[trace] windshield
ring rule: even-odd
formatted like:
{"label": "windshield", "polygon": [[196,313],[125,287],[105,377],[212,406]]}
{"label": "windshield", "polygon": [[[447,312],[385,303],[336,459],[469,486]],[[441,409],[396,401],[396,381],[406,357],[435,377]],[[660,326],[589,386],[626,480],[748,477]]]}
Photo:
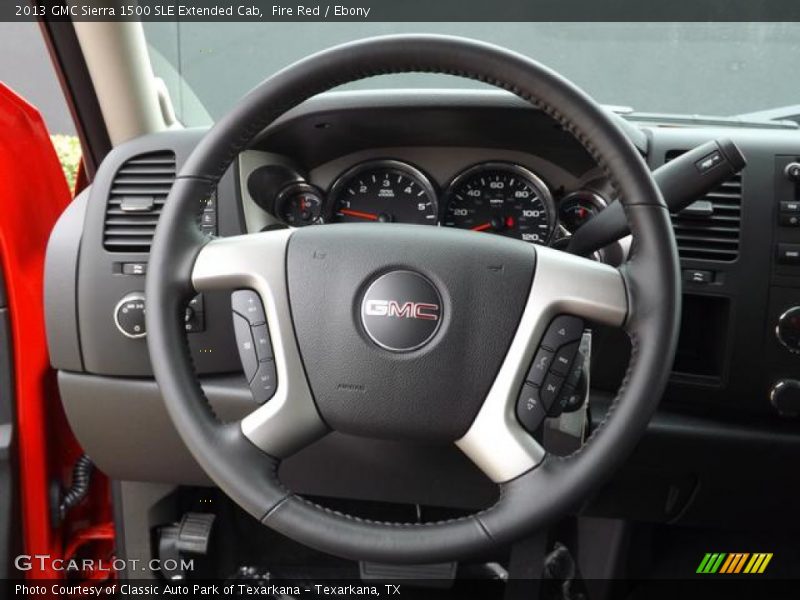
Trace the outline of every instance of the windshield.
{"label": "windshield", "polygon": [[[439,33],[466,36],[508,47],[546,64],[582,87],[601,103],[631,107],[635,111],[729,116],[800,103],[800,84],[795,76],[800,57],[800,23],[362,23],[251,23],[145,22],[144,26],[154,70],[166,83],[179,119],[187,126],[207,124],[223,115],[239,98],[267,76],[302,57],[335,44],[370,36],[394,33]],[[460,79],[413,74],[369,79],[350,85],[349,89],[444,87],[457,88],[481,87],[477,83]]]}

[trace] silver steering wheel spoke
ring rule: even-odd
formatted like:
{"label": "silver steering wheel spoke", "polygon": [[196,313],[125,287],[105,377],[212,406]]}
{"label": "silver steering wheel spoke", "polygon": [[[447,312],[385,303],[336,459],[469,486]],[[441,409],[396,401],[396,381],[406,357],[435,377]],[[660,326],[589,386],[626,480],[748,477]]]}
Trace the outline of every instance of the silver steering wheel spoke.
{"label": "silver steering wheel spoke", "polygon": [[196,259],[192,276],[193,286],[199,292],[217,290],[253,289],[259,295],[263,304],[273,349],[277,378],[277,387],[274,394],[268,401],[241,420],[241,431],[254,445],[273,457],[285,458],[326,434],[327,428],[318,413],[307,380],[292,325],[286,274],[286,247],[293,230],[276,231],[215,239],[204,246]]}
{"label": "silver steering wheel spoke", "polygon": [[516,405],[529,368],[548,326],[555,316],[565,314],[612,326],[622,326],[627,319],[629,306],[623,275],[614,267],[545,247],[537,247],[537,261],[532,285],[518,328],[496,378],[477,416],[464,436],[456,441],[456,445],[493,481],[500,483],[509,481],[536,467],[545,457],[546,451],[519,423],[516,413]]}

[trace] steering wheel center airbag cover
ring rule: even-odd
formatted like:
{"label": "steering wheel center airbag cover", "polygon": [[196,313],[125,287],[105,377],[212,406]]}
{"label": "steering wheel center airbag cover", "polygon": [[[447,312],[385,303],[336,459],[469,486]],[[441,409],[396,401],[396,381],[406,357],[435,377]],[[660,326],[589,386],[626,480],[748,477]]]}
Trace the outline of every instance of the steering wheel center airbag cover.
{"label": "steering wheel center airbag cover", "polygon": [[323,419],[335,430],[381,438],[453,441],[464,435],[490,388],[509,347],[529,293],[535,264],[535,248],[503,238],[442,229],[389,224],[340,225],[299,230],[290,237],[287,259],[287,275],[295,332],[314,396]]}

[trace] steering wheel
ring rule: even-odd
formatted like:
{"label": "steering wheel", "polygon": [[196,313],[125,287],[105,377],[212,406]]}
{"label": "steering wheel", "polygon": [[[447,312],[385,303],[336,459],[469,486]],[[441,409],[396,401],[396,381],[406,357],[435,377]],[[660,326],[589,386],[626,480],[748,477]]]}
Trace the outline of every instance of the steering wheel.
{"label": "steering wheel", "polygon": [[[678,255],[667,209],[643,159],[606,112],[582,91],[539,63],[499,47],[456,37],[400,34],[337,46],[300,61],[264,81],[209,130],[182,167],[160,218],[153,243],[146,282],[148,343],[153,369],[171,419],[198,464],[231,499],[265,525],[305,545],[342,557],[393,563],[446,562],[492,550],[549,524],[582,501],[619,466],[643,433],[663,391],[675,350],[680,307]],[[485,82],[516,94],[547,114],[576,137],[604,171],[623,205],[634,240],[629,259],[620,269],[551,249],[505,238],[460,230],[396,224],[362,224],[288,229],[224,238],[205,237],[197,227],[197,215],[224,172],[260,131],[285,112],[318,93],[370,76],[408,72],[449,74]],[[454,443],[501,489],[495,505],[469,516],[430,523],[377,522],[329,510],[293,493],[278,480],[279,462],[332,430],[374,438]],[[632,341],[630,363],[621,387],[606,416],[581,449],[566,458],[549,455],[519,421],[515,407],[531,363],[548,328],[562,314],[625,329]],[[243,288],[255,291],[263,304],[273,347],[277,386],[274,396],[237,423],[219,423],[203,393],[192,364],[183,323],[184,306],[197,292]]]}

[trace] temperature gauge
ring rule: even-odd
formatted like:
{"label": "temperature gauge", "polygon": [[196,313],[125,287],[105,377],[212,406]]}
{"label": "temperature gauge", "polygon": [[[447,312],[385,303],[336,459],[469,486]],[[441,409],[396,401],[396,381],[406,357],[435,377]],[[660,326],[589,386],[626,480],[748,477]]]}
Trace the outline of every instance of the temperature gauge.
{"label": "temperature gauge", "polygon": [[300,227],[320,223],[322,219],[323,195],[319,189],[312,185],[301,183],[293,183],[283,189],[278,195],[275,201],[275,216],[288,225],[294,227]]}
{"label": "temperature gauge", "polygon": [[559,206],[559,219],[562,226],[571,233],[573,233],[604,208],[607,204],[604,198],[594,192],[586,190],[579,190],[568,195],[562,200]]}

